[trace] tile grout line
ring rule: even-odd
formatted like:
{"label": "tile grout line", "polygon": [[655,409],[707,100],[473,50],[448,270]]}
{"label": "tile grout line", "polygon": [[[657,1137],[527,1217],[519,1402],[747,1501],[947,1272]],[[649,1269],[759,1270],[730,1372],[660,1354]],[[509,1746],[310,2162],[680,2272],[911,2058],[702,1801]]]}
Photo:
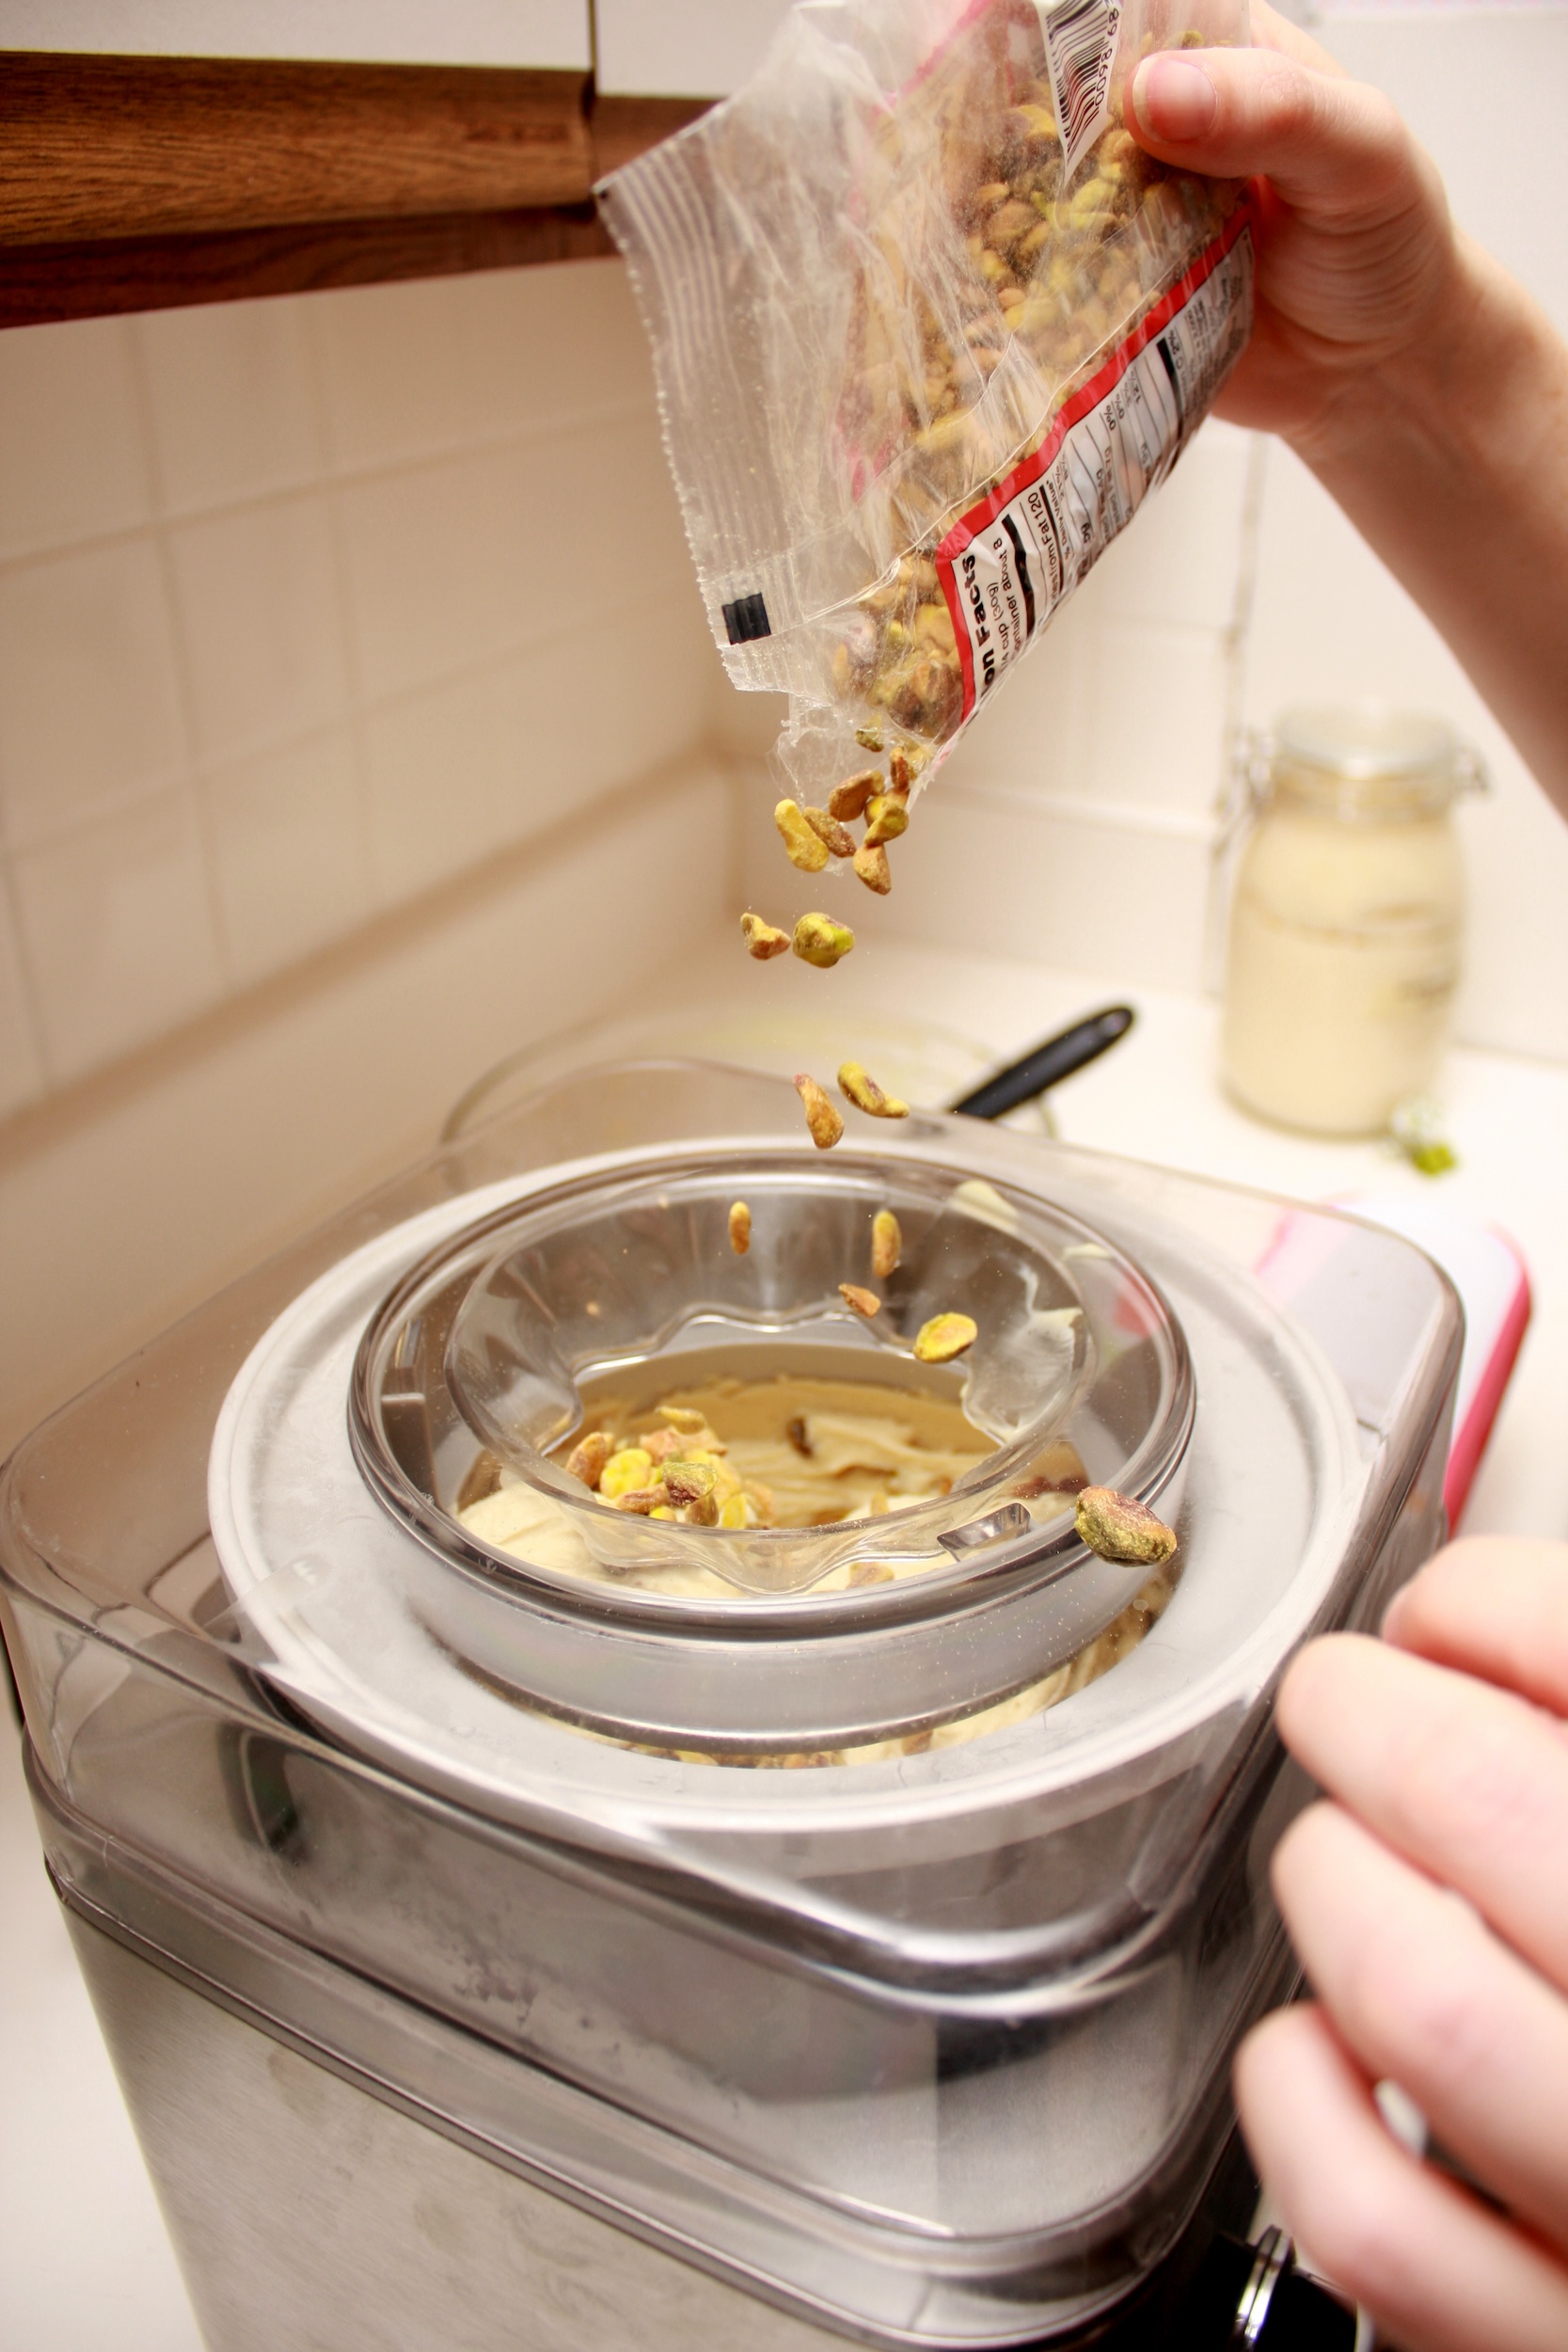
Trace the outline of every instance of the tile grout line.
{"label": "tile grout line", "polygon": [[354,780],[357,875],[363,923],[386,904],[378,854],[366,697],[356,606],[353,596],[336,460],[334,421],[316,310],[301,302],[300,316],[309,397],[323,469],[318,486],[323,501],[348,692],[346,713]]}
{"label": "tile grout line", "polygon": [[[0,552],[0,576],[83,554],[99,552],[133,543],[161,522],[171,529],[262,511],[303,495],[390,483],[475,457],[526,450],[609,425],[656,420],[652,401],[641,394],[500,432],[477,433],[435,446],[375,461],[340,460],[325,445],[321,471],[238,497],[225,497],[182,508],[160,509],[151,519]],[[307,339],[313,355],[317,353],[317,337],[307,312]]]}
{"label": "tile grout line", "polygon": [[131,379],[151,491],[152,516],[149,530],[155,557],[169,631],[185,756],[181,782],[196,820],[205,899],[213,933],[219,984],[217,1001],[229,993],[234,985],[233,957],[219,890],[215,831],[207,795],[197,770],[200,738],[197,721],[192,656],[176,580],[166,506],[166,487],[159,454],[150,383],[147,372],[139,317],[126,320]]}
{"label": "tile grout line", "polygon": [[1205,993],[1217,999],[1223,990],[1227,873],[1237,815],[1236,797],[1243,739],[1246,672],[1257,588],[1262,509],[1268,460],[1267,437],[1254,433],[1248,450],[1240,528],[1237,574],[1231,616],[1224,639],[1226,672],[1224,769],[1215,789],[1210,862],[1205,898],[1202,950],[1202,977]]}
{"label": "tile grout line", "polygon": [[[518,640],[496,654],[485,655],[413,686],[364,698],[364,716],[368,721],[449,690],[500,675],[521,661],[560,649],[573,641],[578,631],[571,626]],[[196,753],[189,764],[189,774],[204,786],[261,759],[305,747],[352,724],[352,708],[347,707],[338,714],[252,739],[234,748],[213,754]],[[182,787],[182,777],[165,775],[129,788],[108,805],[89,805],[22,838],[0,846],[0,854],[24,853],[66,842]],[[622,600],[597,608],[607,623],[634,616],[646,603],[643,588],[664,584],[676,576],[658,575]],[[696,748],[711,747],[711,730],[701,738]]]}

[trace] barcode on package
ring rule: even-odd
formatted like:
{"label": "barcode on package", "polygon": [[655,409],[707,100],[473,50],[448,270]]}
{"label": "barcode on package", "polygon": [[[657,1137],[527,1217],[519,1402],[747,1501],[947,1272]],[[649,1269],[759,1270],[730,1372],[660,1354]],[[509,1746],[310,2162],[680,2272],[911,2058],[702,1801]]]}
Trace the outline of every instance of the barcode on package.
{"label": "barcode on package", "polygon": [[955,629],[963,675],[966,720],[1170,469],[1244,344],[1251,322],[1254,250],[1244,205],[1210,247],[1062,409],[1040,450],[1024,459],[949,531],[937,551],[937,565]]}
{"label": "barcode on package", "polygon": [[1039,14],[1056,119],[1064,153],[1062,180],[1064,186],[1087,150],[1109,123],[1108,92],[1121,14],[1122,0],[1039,0]]}

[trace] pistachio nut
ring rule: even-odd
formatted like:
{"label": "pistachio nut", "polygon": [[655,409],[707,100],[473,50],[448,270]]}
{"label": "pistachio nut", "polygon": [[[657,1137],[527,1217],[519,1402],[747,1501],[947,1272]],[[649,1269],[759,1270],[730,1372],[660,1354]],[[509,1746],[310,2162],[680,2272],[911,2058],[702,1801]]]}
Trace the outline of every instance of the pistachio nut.
{"label": "pistachio nut", "polygon": [[809,806],[802,812],[809,825],[832,857],[852,857],[856,847],[854,839],[844,824],[828,811]]}
{"label": "pistachio nut", "polygon": [[844,1121],[821,1087],[806,1073],[798,1073],[793,1081],[804,1106],[808,1128],[814,1142],[820,1151],[830,1149],[839,1142],[844,1133]]}
{"label": "pistachio nut", "polygon": [[853,870],[864,885],[879,895],[886,895],[890,892],[892,880],[890,865],[885,848],[879,845],[856,849],[853,855]]}
{"label": "pistachio nut", "polygon": [[909,815],[907,806],[900,796],[889,793],[876,796],[869,802],[864,843],[867,848],[876,848],[900,836],[908,828]]}
{"label": "pistachio nut", "polygon": [[931,1318],[923,1325],[914,1342],[913,1352],[917,1360],[926,1363],[942,1363],[952,1360],[968,1350],[978,1337],[978,1327],[973,1319],[959,1312],[945,1312]]}
{"label": "pistachio nut", "polygon": [[752,1214],[746,1201],[737,1200],[732,1204],[728,1212],[728,1234],[732,1251],[737,1255],[746,1255],[750,1248],[752,1230]]}
{"label": "pistachio nut", "polygon": [[1169,1558],[1177,1549],[1177,1534],[1140,1501],[1105,1486],[1087,1486],[1077,1496],[1075,1523],[1081,1539],[1094,1551],[1107,1559],[1157,1565]]}
{"label": "pistachio nut", "polygon": [[827,847],[813,830],[797,802],[786,798],[776,803],[774,820],[792,864],[802,872],[819,872],[827,866],[829,855]]}
{"label": "pistachio nut", "polygon": [[855,1313],[868,1320],[879,1311],[881,1301],[876,1294],[863,1287],[847,1282],[839,1283],[840,1295]]}
{"label": "pistachio nut", "polygon": [[667,1501],[678,1506],[685,1506],[712,1494],[716,1481],[714,1470],[709,1466],[683,1459],[666,1461],[659,1473]]}
{"label": "pistachio nut", "polygon": [[871,1259],[873,1276],[879,1280],[886,1281],[896,1269],[900,1262],[902,1243],[901,1230],[896,1216],[890,1210],[884,1209],[878,1212],[873,1219]]}
{"label": "pistachio nut", "polygon": [[667,1501],[664,1490],[660,1485],[619,1490],[613,1497],[613,1507],[628,1514],[647,1517]]}
{"label": "pistachio nut", "polygon": [[641,1447],[622,1448],[610,1456],[602,1471],[599,1483],[599,1493],[614,1501],[625,1493],[641,1488],[648,1484],[654,1466],[650,1454]]}
{"label": "pistachio nut", "polygon": [[703,1526],[716,1526],[719,1522],[721,1506],[715,1495],[710,1491],[695,1497],[684,1509],[683,1516],[686,1524]]}
{"label": "pistachio nut", "polygon": [[701,1409],[662,1402],[656,1408],[657,1417],[670,1428],[683,1436],[695,1437],[705,1430],[705,1416]]}
{"label": "pistachio nut", "polygon": [[839,821],[854,821],[864,813],[867,803],[884,787],[880,770],[872,768],[854,774],[836,787],[829,796],[828,814]]}
{"label": "pistachio nut", "polygon": [[567,1473],[580,1480],[592,1489],[596,1489],[611,1453],[611,1440],[604,1431],[594,1431],[585,1435],[573,1449],[564,1465]]}
{"label": "pistachio nut", "polygon": [[796,924],[792,944],[795,955],[817,968],[831,969],[854,947],[854,935],[851,930],[821,913],[811,913],[801,916]]}
{"label": "pistachio nut", "polygon": [[853,1105],[870,1116],[885,1119],[901,1119],[909,1116],[910,1106],[900,1099],[888,1095],[858,1062],[847,1061],[839,1068],[838,1082],[841,1092]]}
{"label": "pistachio nut", "polygon": [[790,933],[769,924],[756,914],[749,912],[741,916],[741,928],[749,953],[756,960],[766,961],[787,952],[790,946]]}
{"label": "pistachio nut", "polygon": [[863,724],[854,729],[855,739],[864,750],[879,756],[883,749],[883,738],[880,728],[873,724]]}

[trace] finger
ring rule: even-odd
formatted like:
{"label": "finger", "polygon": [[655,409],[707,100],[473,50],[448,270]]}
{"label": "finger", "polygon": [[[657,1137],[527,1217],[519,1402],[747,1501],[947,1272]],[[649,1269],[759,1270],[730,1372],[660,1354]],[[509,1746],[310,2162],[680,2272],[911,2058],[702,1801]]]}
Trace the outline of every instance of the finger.
{"label": "finger", "polygon": [[1568,1991],[1568,1872],[1560,1863],[1568,1845],[1568,1745],[1546,1716],[1508,1693],[1367,1637],[1339,1634],[1310,1643],[1294,1661],[1281,1685],[1277,1718],[1285,1741],[1308,1772],[1405,1859],[1472,1901],[1500,1936],[1560,1990]]}
{"label": "finger", "polygon": [[1481,1536],[1454,1543],[1440,1551],[1395,1598],[1384,1619],[1385,1639],[1434,1662],[1479,1676],[1568,1718],[1568,1544]]}
{"label": "finger", "polygon": [[1419,154],[1390,102],[1367,86],[1316,69],[1275,47],[1156,53],[1138,64],[1125,103],[1129,128],[1152,153],[1191,169],[1225,177],[1266,177],[1287,204],[1325,223],[1341,222],[1361,231],[1403,214],[1410,207]]}
{"label": "finger", "polygon": [[1320,1804],[1297,1820],[1275,1851],[1273,1870],[1275,1892],[1302,1963],[1338,2035],[1371,2079],[1392,2078],[1415,2100],[1439,2137],[1489,2189],[1566,2251],[1568,2238],[1568,2004],[1493,1937],[1468,1904],[1412,1868],[1336,1805]]}
{"label": "finger", "polygon": [[1464,2189],[1407,2154],[1384,2126],[1367,2082],[1317,2008],[1301,2005],[1270,2017],[1243,2043],[1235,2070],[1238,2105],[1249,2147],[1290,2227],[1334,2280],[1372,2312],[1381,2327],[1410,2352],[1560,2352],[1568,2340],[1568,2273],[1526,2233],[1490,2213]]}

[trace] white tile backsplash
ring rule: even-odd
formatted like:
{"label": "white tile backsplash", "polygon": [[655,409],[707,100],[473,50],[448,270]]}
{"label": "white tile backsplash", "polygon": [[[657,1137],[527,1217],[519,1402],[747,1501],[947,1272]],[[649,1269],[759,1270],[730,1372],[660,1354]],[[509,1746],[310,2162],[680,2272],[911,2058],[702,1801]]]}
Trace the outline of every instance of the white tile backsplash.
{"label": "white tile backsplash", "polygon": [[519,839],[608,792],[624,777],[628,727],[645,767],[661,766],[705,737],[715,686],[725,683],[692,580],[675,579],[656,602],[621,605],[595,615],[598,623],[529,649],[498,673],[498,725],[504,749],[499,818],[502,838]]}
{"label": "white tile backsplash", "polygon": [[475,863],[500,844],[499,816],[507,751],[499,723],[499,691],[494,668],[385,703],[369,713],[366,728],[372,862],[377,900],[389,905]]}
{"label": "white tile backsplash", "polygon": [[357,927],[372,910],[364,823],[352,732],[340,724],[207,773],[204,786],[225,961],[230,979],[240,986],[261,978]]}
{"label": "white tile backsplash", "polygon": [[171,530],[169,542],[198,749],[207,757],[221,758],[329,723],[347,707],[347,680],[341,604],[327,514],[321,497],[299,496],[204,517]]}
{"label": "white tile backsplash", "polygon": [[653,376],[648,346],[623,264],[609,258],[541,268],[531,272],[483,272],[451,282],[457,288],[468,349],[481,357],[471,370],[473,413],[478,428],[499,435],[634,400],[653,410]]}
{"label": "white tile backsplash", "polygon": [[222,976],[204,856],[192,789],[182,786],[15,855],[13,876],[24,947],[38,993],[45,1065],[55,1084],[71,1080],[202,1010],[221,994]]}
{"label": "white tile backsplash", "polygon": [[537,471],[515,447],[480,448],[444,461],[380,475],[343,488],[340,500],[349,592],[360,676],[372,698],[403,692],[498,657],[540,623],[540,607],[547,602],[542,575],[559,568],[546,558],[531,510]]}
{"label": "white tile backsplash", "polygon": [[0,871],[17,915],[14,953],[0,938],[0,1111],[85,1073],[241,990],[710,739],[719,667],[703,620],[659,444],[649,359],[620,263],[606,262],[182,310],[0,336]]}
{"label": "white tile backsplash", "polygon": [[1113,545],[1097,567],[1095,584],[1101,610],[1114,618],[1224,631],[1237,619],[1239,564],[1253,436],[1212,418],[1196,432],[1158,493],[1139,515],[1136,528]]}
{"label": "white tile backsplash", "polygon": [[126,322],[105,319],[8,330],[0,336],[0,557],[127,528],[150,513],[150,485]]}
{"label": "white tile backsplash", "polygon": [[1098,633],[1093,654],[1086,794],[1127,810],[1180,811],[1200,821],[1211,818],[1226,771],[1230,664],[1228,644],[1219,632],[1180,624],[1112,619]]}
{"label": "white tile backsplash", "polygon": [[176,780],[189,755],[181,713],[170,616],[156,549],[149,537],[138,536],[0,571],[0,805],[7,842],[18,844],[47,836],[65,825]]}
{"label": "white tile backsplash", "polygon": [[319,349],[329,439],[334,456],[345,468],[377,467],[460,448],[475,435],[477,372],[491,373],[484,355],[471,353],[466,325],[462,279],[448,278],[356,288],[312,308],[310,323]]}
{"label": "white tile backsplash", "polygon": [[304,299],[291,298],[150,312],[131,322],[144,373],[159,484],[166,509],[178,514],[298,485],[320,474],[322,441]]}

